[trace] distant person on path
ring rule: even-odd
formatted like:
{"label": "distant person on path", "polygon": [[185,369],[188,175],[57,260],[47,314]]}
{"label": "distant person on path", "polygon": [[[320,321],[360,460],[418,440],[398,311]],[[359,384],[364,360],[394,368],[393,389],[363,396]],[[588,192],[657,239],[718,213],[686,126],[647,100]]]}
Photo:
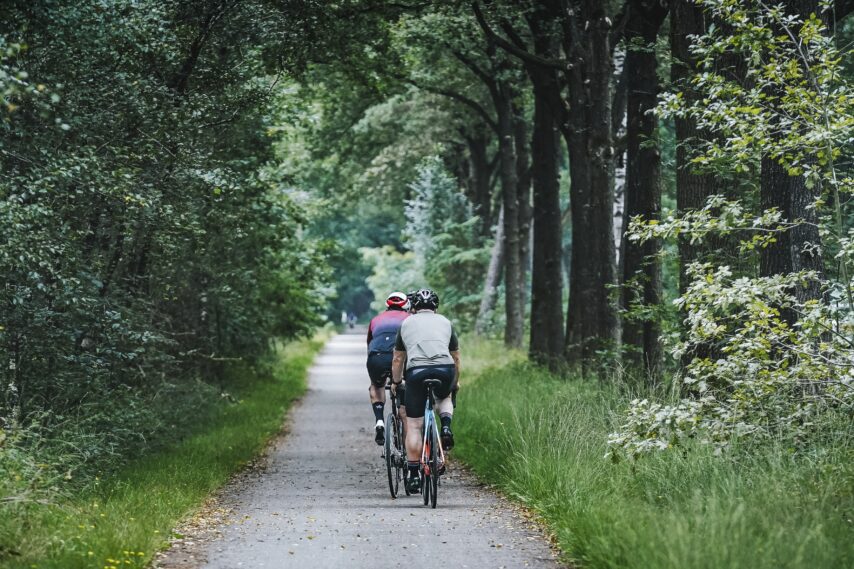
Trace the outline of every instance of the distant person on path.
{"label": "distant person on path", "polygon": [[392,292],[387,298],[386,303],[387,309],[372,319],[369,325],[367,336],[368,350],[367,367],[371,382],[369,389],[371,403],[376,420],[375,431],[375,440],[378,445],[384,445],[384,430],[385,380],[391,372],[394,343],[402,323],[409,315],[409,301],[406,295],[400,292]]}
{"label": "distant person on path", "polygon": [[348,320],[349,328],[353,329],[357,321],[357,317],[355,313],[351,311],[348,316]]}
{"label": "distant person on path", "polygon": [[427,393],[424,383],[425,379],[438,379],[443,383],[434,391],[437,398],[436,407],[440,416],[442,445],[447,451],[453,447],[454,441],[451,426],[453,413],[452,390],[458,386],[460,367],[459,344],[457,336],[450,321],[437,313],[440,298],[431,289],[421,289],[412,298],[413,314],[402,323],[394,347],[392,370],[393,390],[404,380],[404,363],[406,386],[406,447],[409,472],[409,492],[414,493],[420,492],[420,481],[419,472],[421,448],[421,437]]}

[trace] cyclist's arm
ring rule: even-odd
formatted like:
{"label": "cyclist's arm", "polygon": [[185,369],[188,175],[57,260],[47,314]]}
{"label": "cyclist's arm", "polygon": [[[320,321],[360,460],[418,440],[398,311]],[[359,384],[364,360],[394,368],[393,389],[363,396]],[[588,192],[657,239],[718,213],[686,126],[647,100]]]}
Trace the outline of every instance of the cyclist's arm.
{"label": "cyclist's arm", "polygon": [[406,353],[396,349],[393,351],[392,370],[392,381],[397,384],[401,383],[403,379],[403,372]]}
{"label": "cyclist's arm", "polygon": [[369,324],[367,335],[367,344],[370,345],[372,338],[373,319]]}
{"label": "cyclist's arm", "polygon": [[451,336],[448,347],[451,356],[454,362],[455,370],[454,389],[459,389],[459,379],[461,367],[460,358],[459,341],[455,331],[452,327]]}
{"label": "cyclist's arm", "polygon": [[393,352],[392,369],[392,381],[397,384],[401,383],[403,380],[403,373],[406,354],[406,349],[399,330],[398,332]]}

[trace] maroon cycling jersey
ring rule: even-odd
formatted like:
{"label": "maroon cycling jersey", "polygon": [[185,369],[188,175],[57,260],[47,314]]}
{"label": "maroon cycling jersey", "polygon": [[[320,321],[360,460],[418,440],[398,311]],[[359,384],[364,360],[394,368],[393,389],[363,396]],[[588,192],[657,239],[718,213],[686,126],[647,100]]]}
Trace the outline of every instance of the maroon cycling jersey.
{"label": "maroon cycling jersey", "polygon": [[367,340],[369,352],[390,353],[393,351],[398,331],[402,323],[409,315],[407,311],[391,309],[381,313],[372,319],[368,329]]}

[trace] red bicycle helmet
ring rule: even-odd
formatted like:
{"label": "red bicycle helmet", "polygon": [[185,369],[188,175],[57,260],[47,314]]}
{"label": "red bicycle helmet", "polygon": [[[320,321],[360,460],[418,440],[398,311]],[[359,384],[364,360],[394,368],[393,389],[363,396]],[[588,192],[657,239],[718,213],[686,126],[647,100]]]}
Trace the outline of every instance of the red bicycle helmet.
{"label": "red bicycle helmet", "polygon": [[406,309],[409,300],[407,297],[407,295],[401,292],[393,292],[387,297],[386,304],[389,308],[393,307],[401,309]]}

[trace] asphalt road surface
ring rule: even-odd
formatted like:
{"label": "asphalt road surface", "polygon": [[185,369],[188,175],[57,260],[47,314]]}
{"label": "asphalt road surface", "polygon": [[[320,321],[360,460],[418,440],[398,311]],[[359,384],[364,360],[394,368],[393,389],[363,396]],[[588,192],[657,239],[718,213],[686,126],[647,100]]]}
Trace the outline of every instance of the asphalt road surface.
{"label": "asphalt road surface", "polygon": [[266,468],[255,478],[233,490],[230,499],[233,509],[218,538],[205,544],[198,558],[204,568],[215,569],[258,568],[319,568],[376,569],[401,566],[408,569],[560,567],[544,539],[503,500],[452,465],[442,480],[437,510],[423,506],[421,496],[390,498],[381,448],[374,443],[373,418],[368,400],[364,329],[360,328],[333,338],[317,358],[310,372],[308,393],[291,412],[289,433],[272,449]]}

